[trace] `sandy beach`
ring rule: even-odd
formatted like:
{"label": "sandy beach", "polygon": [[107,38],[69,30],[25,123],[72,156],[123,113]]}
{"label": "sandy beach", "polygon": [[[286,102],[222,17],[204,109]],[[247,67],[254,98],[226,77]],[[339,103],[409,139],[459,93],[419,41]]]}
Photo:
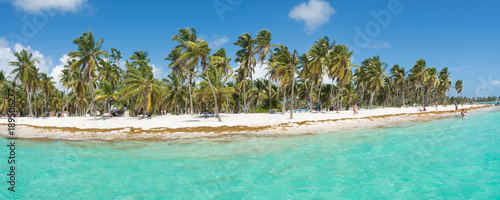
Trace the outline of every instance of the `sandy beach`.
{"label": "sandy beach", "polygon": [[[17,118],[16,125],[16,137],[25,138],[77,140],[150,140],[207,137],[234,134],[276,135],[291,134],[303,134],[333,132],[348,129],[377,127],[419,121],[427,121],[445,117],[460,116],[453,105],[445,107],[440,105],[437,112],[434,108],[428,108],[428,111],[420,112],[415,107],[401,108],[395,108],[389,107],[370,110],[360,109],[358,115],[353,115],[353,110],[336,112],[320,112],[294,113],[294,119],[289,119],[289,112],[284,115],[279,113],[275,114],[221,114],[224,122],[217,122],[216,118],[211,117],[207,118],[201,115],[167,115],[141,119],[137,117],[117,117],[109,118],[97,117],[97,119],[90,117],[36,118]],[[491,106],[466,105],[462,106],[469,111],[491,108]],[[2,136],[6,138],[6,126],[2,126]]]}

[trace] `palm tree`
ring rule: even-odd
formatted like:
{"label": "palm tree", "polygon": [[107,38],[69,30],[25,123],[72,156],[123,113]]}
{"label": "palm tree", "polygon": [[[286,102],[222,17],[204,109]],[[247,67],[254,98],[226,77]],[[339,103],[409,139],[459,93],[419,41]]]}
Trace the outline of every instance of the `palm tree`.
{"label": "palm tree", "polygon": [[[0,113],[3,113],[3,115],[6,115],[9,107],[9,95],[11,95],[10,89],[11,91],[13,88],[13,86],[8,82],[3,82],[0,88],[0,95],[1,99],[0,108]],[[0,72],[4,72],[2,71],[0,71]]]}
{"label": "palm tree", "polygon": [[307,52],[307,56],[312,58],[307,70],[309,71],[308,73],[315,85],[319,85],[318,95],[317,98],[318,102],[318,106],[320,106],[320,99],[322,83],[322,76],[326,66],[328,62],[328,54],[332,51],[335,46],[335,40],[331,44],[328,37],[324,36],[324,37],[317,40],[311,48],[311,50]]}
{"label": "palm tree", "polygon": [[372,104],[375,93],[376,92],[377,92],[382,86],[383,88],[385,83],[384,78],[389,77],[384,73],[385,69],[384,67],[386,64],[382,62],[381,62],[379,57],[377,56],[372,57],[374,58],[368,59],[366,61],[367,66],[367,70],[365,76],[367,83],[368,88],[370,91],[370,109],[374,108],[373,107]]}
{"label": "palm tree", "polygon": [[113,88],[111,83],[107,81],[104,81],[100,83],[100,89],[96,90],[94,93],[95,98],[94,101],[105,101],[106,108],[108,113],[110,112],[111,108],[110,102],[113,100],[118,100],[118,93],[114,92]]}
{"label": "palm tree", "polygon": [[187,92],[186,91],[187,86],[181,84],[182,80],[182,76],[177,76],[177,75],[173,70],[167,77],[167,79],[163,79],[167,86],[166,96],[163,100],[166,104],[166,106],[169,106],[174,108],[176,114],[179,114],[180,106],[179,105],[183,103]]}
{"label": "palm tree", "polygon": [[125,86],[122,91],[123,95],[121,99],[127,99],[137,97],[136,105],[138,108],[136,116],[143,110],[143,117],[150,112],[153,106],[158,100],[162,98],[164,94],[164,90],[162,87],[163,83],[155,79],[153,73],[150,69],[150,66],[144,66],[149,64],[144,62],[140,62],[138,68],[132,67],[128,67],[125,77]]}
{"label": "palm tree", "polygon": [[450,90],[452,82],[451,81],[450,74],[447,67],[446,67],[442,69],[439,74],[440,84],[440,91],[442,94],[440,95],[443,95],[443,104],[446,105],[446,92]]}
{"label": "palm tree", "polygon": [[39,63],[39,60],[31,58],[33,57],[32,53],[27,54],[29,53],[24,49],[18,53],[16,52],[13,53],[17,60],[15,61],[9,62],[9,66],[13,66],[18,67],[12,71],[11,74],[16,74],[14,78],[14,82],[20,82],[22,87],[26,90],[27,98],[27,102],[29,106],[29,116],[33,116],[32,109],[31,97],[32,93],[31,92],[34,85],[33,83],[37,80],[37,76],[38,71],[35,65],[37,63]]}
{"label": "palm tree", "polygon": [[[341,97],[344,85],[351,82],[352,75],[351,68],[351,60],[353,51],[349,51],[347,45],[337,45],[334,50],[329,53],[330,58],[331,58],[330,76],[332,79],[336,78],[339,85],[338,95],[336,96]],[[342,108],[342,98],[337,101],[337,108]],[[337,109],[338,114],[339,109]]]}
{"label": "palm tree", "polygon": [[39,76],[40,82],[39,86],[41,90],[44,100],[44,106],[43,113],[47,112],[46,111],[47,103],[47,96],[50,96],[52,92],[53,92],[55,88],[54,84],[56,83],[51,80],[54,78],[49,76],[45,73],[41,73]]}
{"label": "palm tree", "polygon": [[[190,41],[186,42],[186,44],[189,48],[187,51],[183,52],[180,58],[180,61],[187,61],[187,64],[190,65],[194,66],[199,62],[202,68],[202,71],[205,72],[206,77],[209,77],[208,73],[207,64],[207,60],[209,56],[209,54],[211,50],[207,42],[203,40],[197,40],[196,43]],[[214,108],[216,116],[217,117],[219,122],[223,122],[219,115],[216,95],[212,85],[210,81],[210,79],[207,79],[213,95],[215,104],[214,103],[215,108]]]}
{"label": "palm tree", "polygon": [[455,84],[455,87],[454,87],[457,93],[459,93],[459,94],[461,98],[461,94],[463,91],[463,81],[461,80],[457,80]]}
{"label": "palm tree", "polygon": [[[271,45],[271,40],[272,36],[271,32],[268,30],[260,30],[257,34],[257,36],[255,40],[256,44],[256,52],[261,55],[258,57],[257,62],[263,64],[265,63],[263,62],[269,63],[267,57],[272,55],[272,50],[271,48],[277,46],[272,44]],[[271,90],[272,77],[270,74],[268,77],[268,89],[269,95],[268,93],[270,104],[270,113],[272,109]]]}
{"label": "palm tree", "polygon": [[345,93],[344,94],[342,97],[342,101],[345,101],[348,105],[352,103],[357,103],[355,102],[359,101],[358,95],[356,89],[352,83],[350,83],[346,85],[345,86],[343,89]]}
{"label": "palm tree", "polygon": [[6,76],[4,71],[2,70],[0,70],[0,90],[1,88],[2,87],[4,83],[8,82],[7,78],[9,77],[7,76]]}
{"label": "palm tree", "polygon": [[68,99],[66,105],[63,107],[66,107],[69,102],[75,97],[77,98],[77,102],[75,102],[77,106],[77,110],[80,110],[79,114],[84,117],[84,113],[82,111],[82,105],[84,104],[88,104],[85,95],[87,91],[89,86],[85,84],[85,81],[83,77],[84,75],[85,74],[81,73],[82,69],[78,69],[75,71],[71,72],[70,79],[69,77],[70,82],[67,83],[68,89],[69,87],[72,91],[73,95]]}
{"label": "palm tree", "polygon": [[289,87],[291,92],[290,99],[290,119],[293,119],[293,107],[294,95],[295,73],[297,65],[297,59],[296,50],[293,54],[289,52],[288,48],[280,44],[279,47],[275,49],[274,58],[275,56],[274,62],[270,64],[277,67],[276,71],[276,75],[281,81],[281,85],[284,92],[283,96],[282,109],[282,114],[284,114],[285,103],[286,95],[286,91]]}
{"label": "palm tree", "polygon": [[74,71],[78,69],[82,69],[81,73],[84,73],[83,79],[88,83],[90,91],[91,97],[91,103],[90,103],[92,115],[96,117],[95,107],[94,100],[94,91],[93,93],[94,85],[94,80],[96,69],[101,61],[102,63],[103,61],[102,55],[107,59],[107,52],[101,49],[103,42],[102,38],[97,40],[97,43],[95,40],[91,30],[89,32],[85,32],[78,38],[74,39],[73,43],[78,46],[78,51],[72,51],[67,54],[72,58],[79,59],[70,66],[70,71]]}
{"label": "palm tree", "polygon": [[128,58],[133,62],[129,63],[129,65],[134,66],[138,65],[141,66],[148,66],[150,65],[146,64],[150,62],[150,59],[146,57],[148,57],[148,53],[147,51],[145,52],[141,50],[140,51],[136,51]]}
{"label": "palm tree", "polygon": [[[426,81],[426,93],[428,94],[432,92],[435,94],[436,94],[435,88],[438,86],[439,80],[437,74],[437,69],[432,67],[426,69],[427,72],[425,73],[427,74]],[[432,102],[434,102],[435,96],[434,94],[432,97]],[[427,97],[428,100],[430,100],[430,97]]]}
{"label": "palm tree", "polygon": [[400,105],[404,106],[406,102],[405,99],[405,91],[407,86],[406,83],[407,76],[407,72],[405,72],[405,68],[399,67],[399,65],[394,65],[392,69],[391,67],[390,73],[395,85],[397,95],[401,94],[402,96],[402,104]]}
{"label": "palm tree", "polygon": [[425,90],[424,85],[425,87],[425,82],[427,74],[426,65],[426,61],[423,59],[419,59],[414,66],[410,71],[411,72],[410,77],[410,82],[411,82],[415,92],[419,85],[424,93],[423,94],[422,104],[425,105]]}
{"label": "palm tree", "polygon": [[[170,40],[175,41],[179,44],[170,52],[169,57],[165,58],[165,60],[168,60],[172,63],[168,66],[173,69],[179,75],[184,76],[184,72],[187,72],[187,76],[188,76],[186,84],[188,88],[190,107],[190,114],[193,115],[193,105],[191,84],[193,79],[196,77],[196,72],[194,72],[195,65],[193,65],[197,63],[190,62],[186,60],[180,61],[180,57],[183,52],[189,50],[189,46],[186,45],[187,42],[191,42],[195,43],[197,39],[197,34],[195,28],[185,28],[183,29],[179,29],[178,34],[173,36]],[[191,63],[191,65],[186,64]]]}
{"label": "palm tree", "polygon": [[[228,87],[227,82],[232,74],[231,70],[230,73],[226,73],[224,68],[220,67],[211,67],[207,69],[209,73],[207,78],[206,74],[200,77],[203,79],[201,80],[199,89],[196,94],[201,97],[205,100],[210,100],[206,102],[210,105],[212,100],[214,104],[220,105],[218,113],[224,103],[226,106],[226,114],[227,112],[229,99],[223,97],[228,97],[228,95],[237,93],[236,92],[233,87]],[[212,98],[210,94],[212,89],[213,88],[214,93],[217,98]],[[215,99],[218,100],[216,103]]]}
{"label": "palm tree", "polygon": [[[251,91],[253,91],[253,76],[254,70],[253,66],[255,65],[255,53],[256,55],[255,45],[256,41],[253,39],[249,33],[244,33],[237,38],[239,39],[235,42],[233,44],[238,46],[242,48],[236,52],[237,57],[235,61],[241,63],[240,69],[241,68],[243,68],[243,76],[246,80],[247,73],[249,74],[250,78],[251,87]],[[246,99],[245,82],[243,82],[244,93],[243,97],[244,101],[244,106],[246,109]],[[251,104],[253,114],[254,113],[255,113],[253,105],[253,101]],[[244,108],[244,112],[245,114],[245,110]],[[253,99],[252,96],[251,99]]]}

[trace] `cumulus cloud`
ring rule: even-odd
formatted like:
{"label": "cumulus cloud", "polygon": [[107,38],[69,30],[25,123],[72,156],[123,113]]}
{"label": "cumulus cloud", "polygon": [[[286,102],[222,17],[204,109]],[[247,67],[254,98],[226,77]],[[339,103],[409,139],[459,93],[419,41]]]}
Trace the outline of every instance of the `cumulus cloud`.
{"label": "cumulus cloud", "polygon": [[253,79],[256,80],[254,79],[260,78],[267,79],[266,77],[266,73],[269,72],[265,69],[269,66],[267,63],[263,63],[259,62],[254,69]]}
{"label": "cumulus cloud", "polygon": [[52,59],[48,58],[38,51],[34,50],[29,46],[25,46],[21,44],[16,44],[12,46],[12,45],[8,43],[5,39],[5,37],[1,37],[0,40],[0,70],[2,70],[7,74],[9,74],[16,68],[12,66],[8,66],[9,62],[17,60],[15,56],[14,57],[13,52],[19,52],[24,49],[33,54],[32,58],[34,59],[38,59],[40,62],[35,65],[39,68],[39,72],[48,73],[50,66],[52,66]]}
{"label": "cumulus cloud", "polygon": [[151,64],[152,68],[153,68],[152,70],[154,77],[155,78],[161,80],[163,76],[162,77],[163,73],[163,68],[160,66],[157,67],[155,64]]}
{"label": "cumulus cloud", "polygon": [[63,12],[68,12],[66,11],[75,12],[81,9],[85,4],[87,0],[10,0],[9,2],[15,7],[22,10],[33,13],[43,11],[41,10],[46,10],[50,9],[59,10]]}
{"label": "cumulus cloud", "polygon": [[229,42],[230,39],[226,36],[222,36],[213,35],[211,41],[209,42],[209,46],[210,46],[212,50],[216,50],[223,46],[225,43]]}
{"label": "cumulus cloud", "polygon": [[498,80],[493,80],[492,79],[491,84],[496,86],[500,86],[500,81]]}
{"label": "cumulus cloud", "polygon": [[66,54],[65,54],[59,59],[60,63],[60,64],[54,67],[50,73],[49,76],[53,77],[53,81],[56,83],[55,85],[57,89],[62,90],[64,89],[62,83],[60,82],[61,78],[60,75],[62,75],[62,71],[64,68],[64,66],[69,58],[70,57]]}
{"label": "cumulus cloud", "polygon": [[9,42],[6,37],[0,37],[0,48],[4,48],[9,46]]}
{"label": "cumulus cloud", "polygon": [[296,6],[290,11],[288,15],[289,17],[298,21],[305,21],[305,29],[309,31],[315,31],[321,26],[329,21],[331,15],[336,13],[333,7],[331,7],[330,3],[326,1],[322,0],[309,0],[309,2],[304,2]]}

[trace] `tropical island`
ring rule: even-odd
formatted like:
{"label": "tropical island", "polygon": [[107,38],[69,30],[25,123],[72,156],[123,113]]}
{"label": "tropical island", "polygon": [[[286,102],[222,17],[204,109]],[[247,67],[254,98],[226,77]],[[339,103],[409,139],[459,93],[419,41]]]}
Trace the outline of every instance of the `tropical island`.
{"label": "tropical island", "polygon": [[[478,101],[494,101],[497,97],[483,98],[451,97],[446,94],[453,88],[460,95],[463,90],[463,80],[452,82],[447,66],[438,71],[435,67],[427,67],[425,59],[420,59],[408,70],[396,64],[389,68],[378,56],[365,59],[360,66],[351,64],[353,51],[345,44],[337,44],[326,36],[315,41],[306,53],[301,54],[282,44],[273,44],[271,31],[261,30],[254,36],[248,33],[241,34],[233,44],[239,47],[234,59],[240,66],[234,69],[230,65],[231,58],[224,48],[212,49],[206,41],[199,39],[195,28],[182,28],[170,39],[178,43],[165,59],[171,71],[167,78],[156,79],[146,51],[136,51],[125,62],[125,68],[119,67],[123,57],[119,50],[112,48],[108,51],[101,48],[105,39],[95,39],[91,30],[72,40],[77,49],[68,53],[69,58],[61,76],[64,91],[56,89],[53,79],[45,73],[40,73],[37,67],[38,60],[32,58],[32,54],[25,50],[13,53],[16,59],[8,64],[16,68],[9,75],[0,70],[1,114],[7,116],[9,91],[15,90],[17,116],[19,124],[30,128],[31,132],[38,133],[42,130],[48,131],[105,133],[114,131],[118,133],[150,132],[155,133],[199,133],[264,131],[272,127],[299,126],[314,122],[318,126],[341,120],[371,121],[375,118],[427,113],[438,114],[456,112],[458,108],[477,108],[473,104]],[[253,79],[255,68],[265,68],[267,78]],[[270,131],[275,134],[288,131]]]}

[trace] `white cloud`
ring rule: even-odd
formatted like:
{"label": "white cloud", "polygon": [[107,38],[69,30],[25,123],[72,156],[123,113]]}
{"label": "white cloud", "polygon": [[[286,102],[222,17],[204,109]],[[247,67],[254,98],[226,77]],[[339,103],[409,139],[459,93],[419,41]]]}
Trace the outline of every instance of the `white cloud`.
{"label": "white cloud", "polygon": [[66,64],[69,57],[69,56],[65,54],[59,59],[60,63],[60,64],[54,67],[49,75],[49,76],[53,77],[53,81],[56,83],[55,85],[57,89],[62,90],[64,89],[62,83],[60,82],[61,78],[59,75],[61,75],[64,68],[65,63]]}
{"label": "white cloud", "polygon": [[230,40],[227,36],[223,36],[221,37],[213,34],[212,39],[209,43],[210,48],[213,50],[217,50]]}
{"label": "white cloud", "polygon": [[156,65],[155,64],[151,64],[152,68],[153,68],[152,70],[154,77],[155,78],[161,80],[163,73],[163,68],[160,66],[156,67]]}
{"label": "white cloud", "polygon": [[320,0],[309,0],[309,2],[305,2],[300,4],[296,6],[290,11],[288,15],[289,17],[298,21],[305,21],[305,29],[309,31],[314,31],[318,29],[322,25],[326,23],[330,20],[330,16],[336,13],[333,7],[331,7],[330,3],[326,1]]}
{"label": "white cloud", "polygon": [[0,40],[0,70],[2,70],[7,74],[9,74],[16,68],[12,66],[8,66],[9,62],[17,60],[15,56],[14,57],[13,52],[19,52],[24,49],[33,54],[33,59],[37,59],[41,62],[35,64],[39,68],[39,72],[48,73],[49,69],[52,64],[52,60],[48,58],[38,51],[34,50],[29,46],[24,46],[21,44],[16,44],[13,46],[9,45],[9,43],[5,41],[5,37],[1,37]]}
{"label": "white cloud", "polygon": [[10,0],[10,2],[13,6],[17,8],[25,11],[34,13],[35,12],[39,12],[43,10],[53,9],[58,10],[64,12],[68,11],[75,12],[81,9],[85,4],[87,0]]}
{"label": "white cloud", "polygon": [[367,45],[367,48],[377,49],[386,48],[390,48],[391,46],[391,44],[387,42],[375,40],[371,40],[373,41],[371,43]]}
{"label": "white cloud", "polygon": [[254,80],[258,78],[268,79],[266,77],[266,73],[269,72],[265,69],[269,66],[267,63],[263,63],[259,62],[259,64],[258,62],[255,68],[254,66],[254,71],[253,78]]}
{"label": "white cloud", "polygon": [[6,37],[0,37],[0,48],[4,48],[9,47],[9,43]]}
{"label": "white cloud", "polygon": [[500,86],[500,81],[498,80],[493,80],[492,79],[491,84],[496,86]]}

